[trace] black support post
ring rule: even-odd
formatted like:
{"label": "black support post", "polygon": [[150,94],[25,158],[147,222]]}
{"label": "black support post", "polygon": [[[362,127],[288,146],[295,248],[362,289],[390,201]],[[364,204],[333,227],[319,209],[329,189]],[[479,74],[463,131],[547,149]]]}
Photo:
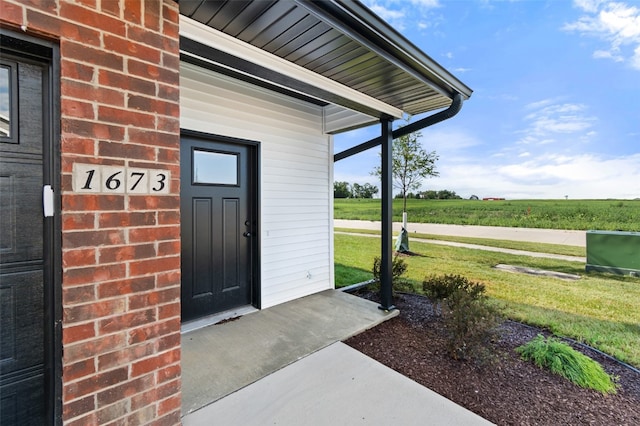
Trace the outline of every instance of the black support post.
{"label": "black support post", "polygon": [[334,155],[334,162],[344,159],[381,144],[381,154],[382,187],[381,195],[382,199],[381,252],[380,285],[380,293],[381,303],[379,308],[383,310],[392,310],[396,309],[393,303],[392,272],[393,265],[392,204],[393,199],[392,188],[392,140],[402,136],[422,129],[448,119],[456,115],[461,109],[463,100],[462,95],[456,93],[452,99],[452,103],[447,109],[434,114],[409,125],[401,127],[392,132],[392,118],[386,117],[380,118],[382,131],[380,136]]}
{"label": "black support post", "polygon": [[379,308],[383,310],[391,310],[395,309],[393,302],[392,279],[392,248],[393,244],[392,225],[392,203],[393,199],[392,172],[392,144],[393,140],[392,131],[392,119],[384,118],[381,121],[382,132],[381,141],[381,169],[382,173],[381,180],[381,188],[382,208],[381,221],[382,225],[381,230],[381,257],[380,280],[380,293],[381,303]]}

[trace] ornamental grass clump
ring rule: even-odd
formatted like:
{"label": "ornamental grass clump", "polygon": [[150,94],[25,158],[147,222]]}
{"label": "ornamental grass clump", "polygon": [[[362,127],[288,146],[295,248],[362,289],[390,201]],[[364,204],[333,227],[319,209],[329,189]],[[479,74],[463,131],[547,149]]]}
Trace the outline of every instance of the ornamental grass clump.
{"label": "ornamental grass clump", "polygon": [[539,367],[548,369],[553,373],[564,377],[581,387],[595,390],[605,394],[616,393],[617,385],[614,377],[607,374],[599,363],[555,338],[551,337],[545,339],[543,335],[539,335],[526,344],[515,349],[523,359],[532,361]]}

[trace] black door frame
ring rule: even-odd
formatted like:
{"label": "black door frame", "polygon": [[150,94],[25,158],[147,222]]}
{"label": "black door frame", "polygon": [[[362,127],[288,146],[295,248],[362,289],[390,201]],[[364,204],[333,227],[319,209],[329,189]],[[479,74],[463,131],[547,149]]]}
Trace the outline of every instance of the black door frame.
{"label": "black door frame", "polygon": [[45,71],[42,90],[43,96],[43,126],[45,130],[45,139],[43,143],[43,185],[50,185],[54,190],[54,217],[44,218],[43,253],[43,270],[45,282],[44,291],[44,322],[46,419],[50,419],[52,425],[62,425],[62,302],[61,223],[61,172],[60,141],[61,132],[60,119],[60,53],[58,44],[20,33],[0,28],[0,51],[4,54],[11,55],[24,61],[42,64]]}
{"label": "black door frame", "polygon": [[[181,128],[181,137],[190,137],[206,141],[247,146],[250,153],[248,175],[249,173],[249,194],[250,202],[253,207],[252,220],[256,225],[255,229],[252,229],[253,236],[250,240],[250,264],[251,282],[250,286],[251,298],[251,305],[257,309],[261,309],[261,278],[260,274],[261,268],[261,231],[260,181],[261,172],[260,153],[261,145],[259,141],[255,141],[236,138]],[[180,158],[180,168],[187,166],[186,159]]]}

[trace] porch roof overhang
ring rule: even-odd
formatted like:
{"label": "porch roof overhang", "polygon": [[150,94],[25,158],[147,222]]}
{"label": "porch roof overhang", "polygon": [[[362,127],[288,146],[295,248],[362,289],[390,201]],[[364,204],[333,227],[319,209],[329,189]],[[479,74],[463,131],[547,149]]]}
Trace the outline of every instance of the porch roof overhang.
{"label": "porch roof overhang", "polygon": [[442,67],[358,1],[342,0],[309,1],[305,0],[271,0],[251,1],[229,0],[179,0],[181,51],[183,58],[254,83],[312,102],[325,107],[326,132],[334,133],[368,125],[385,118],[399,118],[404,114],[415,115],[449,106],[456,95],[468,100],[472,90]]}

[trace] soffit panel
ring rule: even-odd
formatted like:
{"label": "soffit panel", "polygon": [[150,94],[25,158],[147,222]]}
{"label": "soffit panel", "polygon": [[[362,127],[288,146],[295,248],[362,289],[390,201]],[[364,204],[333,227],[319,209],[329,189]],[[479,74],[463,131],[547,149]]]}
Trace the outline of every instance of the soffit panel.
{"label": "soffit panel", "polygon": [[223,69],[247,82],[256,81],[258,85],[266,85],[284,93],[294,92],[301,96],[314,98],[319,102],[333,103],[375,117],[402,117],[403,111],[391,105],[293,63],[185,16],[180,17],[181,46],[181,58],[190,62],[197,61],[207,68],[218,70]]}
{"label": "soffit panel", "polygon": [[328,24],[299,4],[288,0],[239,1],[235,0],[180,0],[180,13],[213,28],[323,76],[329,78],[413,115],[449,105],[452,101],[448,96],[364,46],[353,38]]}

